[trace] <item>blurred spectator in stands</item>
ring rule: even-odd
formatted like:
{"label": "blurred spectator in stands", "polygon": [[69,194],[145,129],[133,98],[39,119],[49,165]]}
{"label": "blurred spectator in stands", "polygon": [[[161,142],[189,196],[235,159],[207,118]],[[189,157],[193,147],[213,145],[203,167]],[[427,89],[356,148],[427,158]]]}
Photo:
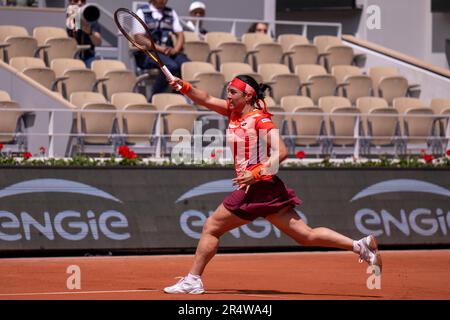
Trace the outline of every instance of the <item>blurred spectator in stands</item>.
{"label": "blurred spectator in stands", "polygon": [[[206,10],[206,6],[203,2],[199,1],[196,1],[192,2],[189,8],[189,15],[193,17],[197,17],[201,18],[205,16]],[[191,31],[195,32],[196,30],[197,21],[195,20],[188,20],[186,23],[187,30],[185,31]],[[199,33],[203,35],[207,33],[207,30],[204,29],[202,25],[204,21],[199,21]]]}
{"label": "blurred spectator in stands", "polygon": [[80,59],[84,61],[87,68],[90,68],[92,63],[96,58],[95,46],[100,46],[102,42],[100,24],[96,21],[91,23],[87,22],[83,19],[81,19],[81,23],[80,25],[81,29],[77,30],[77,24],[75,21],[75,16],[77,12],[77,7],[80,8],[86,4],[86,0],[70,0],[68,6],[66,10],[66,26],[67,32],[69,36],[75,38],[79,45],[90,45],[90,49],[82,50],[80,54]]}
{"label": "blurred spectator in stands", "polygon": [[266,23],[260,22],[256,22],[251,25],[247,32],[250,33],[263,33],[267,34],[268,32],[268,24]]}
{"label": "blurred spectator in stands", "polygon": [[[178,15],[174,9],[166,6],[168,0],[150,0],[148,4],[139,7],[137,14],[148,26],[151,31],[155,46],[162,61],[173,74],[178,77],[181,75],[181,65],[185,62],[189,61],[188,57],[182,53],[184,42],[184,36],[182,27]],[[139,68],[146,69],[159,68],[158,64],[144,53],[135,51],[136,63]],[[153,87],[153,94],[167,91],[170,87],[163,73],[160,72]],[[175,34],[176,40],[174,44],[170,34]]]}

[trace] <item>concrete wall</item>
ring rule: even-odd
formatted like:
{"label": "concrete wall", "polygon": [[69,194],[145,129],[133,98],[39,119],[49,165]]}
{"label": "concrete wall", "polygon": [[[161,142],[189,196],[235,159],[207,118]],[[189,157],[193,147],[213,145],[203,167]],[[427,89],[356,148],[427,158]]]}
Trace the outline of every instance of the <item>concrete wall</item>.
{"label": "concrete wall", "polygon": [[[363,8],[363,12],[356,36],[362,39],[376,43],[426,61],[441,67],[449,68],[443,49],[444,44],[441,40],[446,36],[450,34],[450,15],[431,13],[431,0],[359,0],[356,2]],[[367,27],[366,22],[369,15],[366,10],[370,5],[375,5],[379,7],[381,15],[381,28],[372,30]]]}

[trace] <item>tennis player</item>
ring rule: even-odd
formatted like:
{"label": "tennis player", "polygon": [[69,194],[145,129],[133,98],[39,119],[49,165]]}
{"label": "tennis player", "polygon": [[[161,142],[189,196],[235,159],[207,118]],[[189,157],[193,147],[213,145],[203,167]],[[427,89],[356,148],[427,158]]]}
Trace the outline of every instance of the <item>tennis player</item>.
{"label": "tennis player", "polygon": [[[338,248],[355,252],[360,258],[360,262],[364,261],[381,269],[382,263],[375,238],[371,235],[356,241],[327,228],[311,228],[302,221],[294,209],[301,202],[292,189],[287,188],[277,175],[278,166],[287,156],[286,147],[271,119],[271,114],[267,111],[264,99],[264,85],[259,85],[251,76],[237,76],[228,84],[226,100],[210,96],[207,92],[193,87],[187,82],[177,78],[169,84],[175,89],[177,85],[181,86],[181,92],[196,103],[229,118],[229,126],[227,132],[227,142],[233,152],[236,176],[233,180],[238,188],[227,196],[212,215],[206,220],[197,248],[193,264],[188,275],[180,279],[175,285],[165,288],[164,292],[174,294],[201,294],[205,292],[201,278],[207,264],[216,254],[220,237],[227,232],[262,216],[302,246],[316,246]],[[261,145],[266,145],[270,151],[265,158],[261,151]]]}

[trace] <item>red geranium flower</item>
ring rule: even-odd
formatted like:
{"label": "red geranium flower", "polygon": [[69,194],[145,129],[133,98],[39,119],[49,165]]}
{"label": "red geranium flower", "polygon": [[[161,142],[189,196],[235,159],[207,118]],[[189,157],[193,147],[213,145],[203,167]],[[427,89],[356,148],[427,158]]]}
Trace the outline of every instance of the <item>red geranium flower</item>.
{"label": "red geranium flower", "polygon": [[303,151],[299,151],[296,153],[296,157],[300,159],[303,159],[305,156],[305,152]]}
{"label": "red geranium flower", "polygon": [[423,158],[425,161],[425,162],[429,163],[433,161],[433,156],[428,154],[424,154]]}
{"label": "red geranium flower", "polygon": [[[450,149],[446,151],[446,154],[449,158],[450,157]],[[1,147],[0,149],[1,151]],[[1,145],[0,144],[0,146],[1,146]]]}
{"label": "red geranium flower", "polygon": [[118,150],[119,155],[123,157],[124,158],[129,159],[133,159],[137,158],[137,156],[135,152],[131,150],[128,146],[124,145],[119,147]]}
{"label": "red geranium flower", "polygon": [[26,161],[27,160],[32,157],[32,154],[29,152],[25,152],[23,153],[23,157]]}
{"label": "red geranium flower", "polygon": [[3,149],[4,145],[2,144],[0,144],[0,151]]}
{"label": "red geranium flower", "polygon": [[215,157],[216,159],[216,155],[214,151],[212,151],[210,157],[214,159]]}
{"label": "red geranium flower", "polygon": [[43,146],[41,146],[40,149],[39,148],[41,154],[45,154],[46,150],[47,149]]}

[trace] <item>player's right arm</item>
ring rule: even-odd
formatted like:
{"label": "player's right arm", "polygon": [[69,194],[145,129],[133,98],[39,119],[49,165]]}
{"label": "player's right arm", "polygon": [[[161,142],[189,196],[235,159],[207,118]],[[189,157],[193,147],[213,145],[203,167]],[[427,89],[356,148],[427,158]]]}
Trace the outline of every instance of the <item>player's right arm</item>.
{"label": "player's right arm", "polygon": [[[228,116],[228,111],[227,104],[226,100],[217,98],[210,95],[205,91],[192,86],[188,92],[183,92],[186,96],[190,98],[195,104],[201,105],[224,116]],[[176,77],[175,80],[169,84],[175,89],[177,85],[183,86],[184,81]]]}

